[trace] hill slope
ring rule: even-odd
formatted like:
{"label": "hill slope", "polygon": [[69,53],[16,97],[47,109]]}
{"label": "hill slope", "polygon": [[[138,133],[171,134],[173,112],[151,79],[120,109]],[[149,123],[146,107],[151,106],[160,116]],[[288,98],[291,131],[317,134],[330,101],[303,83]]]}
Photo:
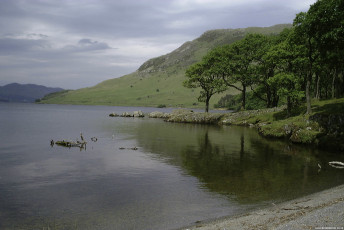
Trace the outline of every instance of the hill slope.
{"label": "hill slope", "polygon": [[[163,104],[169,107],[204,107],[197,100],[199,93],[199,89],[188,89],[183,87],[182,83],[185,79],[184,73],[188,66],[196,62],[200,61],[203,56],[212,49],[219,45],[230,44],[241,39],[248,33],[277,34],[281,32],[284,28],[291,27],[290,23],[268,27],[252,27],[244,29],[225,29],[208,31],[198,38],[192,41],[187,42],[177,49],[170,53],[156,58],[151,59],[142,64],[137,71],[119,78],[111,79],[103,82],[93,87],[60,93],[44,98],[41,103],[68,104],[114,105],[119,106],[150,106],[154,107]],[[221,95],[215,95],[210,102],[212,105],[218,101]],[[230,92],[225,92],[223,95]]]}
{"label": "hill slope", "polygon": [[55,88],[47,87],[39,85],[31,84],[23,84],[13,83],[4,86],[0,86],[0,101],[3,102],[28,102],[30,103],[35,102],[36,99],[40,99],[46,95],[54,92],[58,92],[64,90],[61,88]]}

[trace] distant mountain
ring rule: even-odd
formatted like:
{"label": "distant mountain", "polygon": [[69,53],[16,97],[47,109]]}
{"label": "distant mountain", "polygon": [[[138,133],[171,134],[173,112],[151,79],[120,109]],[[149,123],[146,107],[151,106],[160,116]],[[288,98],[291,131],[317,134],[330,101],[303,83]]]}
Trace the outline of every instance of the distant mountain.
{"label": "distant mountain", "polygon": [[13,83],[4,86],[0,86],[0,102],[21,102],[30,103],[34,102],[38,99],[42,98],[48,94],[61,91],[64,89],[60,88],[56,88],[46,87],[41,85],[29,84],[23,84]]}
{"label": "distant mountain", "polygon": [[[172,52],[165,55],[148,60],[140,66],[138,70],[130,74],[117,78],[104,81],[93,87],[78,89],[80,90],[65,91],[50,95],[42,99],[41,103],[64,104],[78,104],[101,105],[130,106],[150,106],[155,107],[160,105],[164,105],[170,107],[187,107],[191,108],[202,107],[204,106],[197,101],[199,94],[199,89],[190,89],[183,87],[182,83],[185,79],[185,70],[192,64],[201,60],[204,55],[214,48],[221,45],[230,44],[243,38],[249,33],[272,34],[278,34],[286,28],[290,28],[292,24],[282,24],[269,27],[252,27],[241,29],[221,29],[208,31],[195,40],[186,42],[183,45]],[[209,103],[212,105],[227,93],[235,94],[239,92],[232,89],[222,94],[214,95]]]}

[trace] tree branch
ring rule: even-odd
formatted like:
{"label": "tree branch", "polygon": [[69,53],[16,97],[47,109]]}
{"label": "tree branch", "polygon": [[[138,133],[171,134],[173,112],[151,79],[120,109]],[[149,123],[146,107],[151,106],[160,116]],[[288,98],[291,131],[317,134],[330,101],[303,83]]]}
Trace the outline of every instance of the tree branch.
{"label": "tree branch", "polygon": [[255,96],[256,96],[260,99],[266,102],[267,102],[267,100],[263,98],[257,93],[255,91],[253,88],[252,84],[250,87]]}
{"label": "tree branch", "polygon": [[222,78],[223,80],[227,86],[232,87],[242,92],[243,92],[243,89],[241,89],[234,85],[229,83],[225,78],[223,75]]}

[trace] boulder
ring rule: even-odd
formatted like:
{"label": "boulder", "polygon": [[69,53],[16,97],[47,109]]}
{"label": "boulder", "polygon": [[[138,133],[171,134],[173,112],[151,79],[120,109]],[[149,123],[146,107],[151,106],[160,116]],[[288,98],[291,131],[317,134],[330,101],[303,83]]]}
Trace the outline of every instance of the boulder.
{"label": "boulder", "polygon": [[119,115],[115,113],[112,113],[108,115],[111,117],[118,117]]}
{"label": "boulder", "polygon": [[155,111],[148,114],[149,118],[169,118],[170,114],[157,111]]}
{"label": "boulder", "polygon": [[126,112],[125,112],[121,114],[121,117],[133,117],[133,114]]}
{"label": "boulder", "polygon": [[134,111],[133,113],[133,117],[144,117],[145,116],[143,112],[139,110],[140,111]]}

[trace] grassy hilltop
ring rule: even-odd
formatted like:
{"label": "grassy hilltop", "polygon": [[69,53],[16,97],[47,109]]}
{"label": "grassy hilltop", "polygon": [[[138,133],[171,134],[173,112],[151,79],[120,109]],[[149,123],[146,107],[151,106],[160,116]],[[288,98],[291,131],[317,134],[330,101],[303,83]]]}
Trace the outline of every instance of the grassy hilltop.
{"label": "grassy hilltop", "polygon": [[[200,61],[203,56],[212,49],[219,45],[230,44],[243,38],[247,33],[278,34],[285,28],[292,26],[289,24],[282,24],[269,27],[253,27],[242,29],[225,29],[208,31],[198,38],[192,41],[187,42],[177,49],[170,53],[156,58],[151,59],[142,64],[136,72],[117,78],[104,81],[93,87],[61,92],[52,94],[42,99],[41,103],[60,104],[110,105],[117,106],[150,106],[155,107],[161,105],[165,105],[169,107],[204,107],[203,103],[199,103],[197,99],[199,95],[199,89],[188,89],[183,87],[182,83],[185,79],[185,71],[187,67],[196,62]],[[233,89],[220,95],[214,95],[210,103],[211,107],[224,95],[229,93],[233,94],[236,93]]]}

